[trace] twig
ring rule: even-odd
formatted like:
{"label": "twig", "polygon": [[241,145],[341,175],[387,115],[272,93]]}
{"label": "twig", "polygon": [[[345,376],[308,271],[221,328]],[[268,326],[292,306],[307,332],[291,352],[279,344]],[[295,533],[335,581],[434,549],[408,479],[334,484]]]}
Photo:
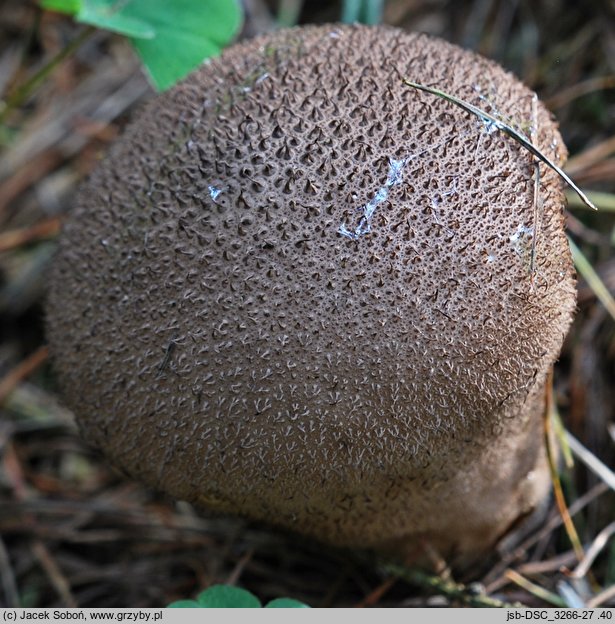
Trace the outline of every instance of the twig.
{"label": "twig", "polygon": [[606,76],[590,78],[565,88],[559,92],[548,98],[545,102],[548,108],[552,110],[563,107],[573,100],[585,95],[598,91],[615,88],[615,76],[611,75]]}
{"label": "twig", "polygon": [[525,136],[501,120],[491,115],[485,111],[461,99],[451,95],[443,91],[414,82],[404,78],[403,83],[413,88],[432,94],[452,103],[492,125],[497,129],[511,137],[527,150],[552,169],[573,188],[586,205],[596,211],[597,208],[567,174],[561,168],[545,155]]}
{"label": "twig", "polygon": [[250,548],[244,555],[237,563],[232,571],[225,581],[225,584],[230,585],[236,585],[240,578],[246,566],[250,561],[253,557],[255,552],[254,548]]}
{"label": "twig", "polygon": [[38,183],[54,169],[58,166],[62,156],[56,149],[52,147],[36,154],[31,154],[30,158],[23,161],[22,166],[13,169],[8,176],[3,176],[3,172],[0,170],[0,220],[3,222],[7,220],[7,209],[10,205],[22,192]]}
{"label": "twig", "polygon": [[567,171],[572,175],[585,170],[603,161],[615,151],[615,136],[612,136],[570,158],[566,165]]}
{"label": "twig", "polygon": [[78,605],[71,592],[70,586],[66,578],[52,557],[47,548],[42,541],[36,540],[32,545],[32,551],[47,575],[51,583],[66,607],[77,607]]}
{"label": "twig", "polygon": [[0,235],[0,252],[10,250],[35,240],[55,237],[59,233],[60,227],[60,220],[57,216],[40,222],[30,227],[17,229],[5,232]]}
{"label": "twig", "polygon": [[517,566],[517,571],[522,574],[529,576],[551,572],[558,572],[564,567],[568,568],[576,563],[578,560],[573,550],[570,550],[557,555],[549,559],[544,559],[530,562]]}
{"label": "twig", "polygon": [[607,158],[580,171],[575,176],[579,178],[586,184],[605,182],[611,183],[615,176],[615,157]]}
{"label": "twig", "polygon": [[370,592],[366,597],[354,606],[357,608],[363,608],[372,607],[378,603],[382,597],[384,595],[390,590],[397,581],[399,577],[391,576],[386,579],[377,587]]}
{"label": "twig", "polygon": [[17,386],[21,381],[31,375],[48,357],[48,346],[42,346],[30,356],[24,360],[3,378],[0,381],[0,406],[8,396]]}

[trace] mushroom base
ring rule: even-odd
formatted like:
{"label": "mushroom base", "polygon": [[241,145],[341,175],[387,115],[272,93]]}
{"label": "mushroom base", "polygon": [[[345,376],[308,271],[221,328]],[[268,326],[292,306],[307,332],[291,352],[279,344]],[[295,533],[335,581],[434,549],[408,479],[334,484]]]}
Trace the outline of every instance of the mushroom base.
{"label": "mushroom base", "polygon": [[[527,520],[541,519],[548,502],[551,484],[545,447],[543,441],[544,383],[537,383],[526,400],[521,413],[508,414],[505,410],[494,417],[500,427],[500,434],[478,443],[472,453],[466,452],[450,459],[446,472],[432,466],[403,478],[382,476],[360,491],[338,489],[331,484],[320,484],[319,493],[312,490],[312,484],[306,482],[303,493],[295,492],[294,501],[303,498],[305,507],[297,509],[289,498],[287,504],[251,510],[247,517],[273,524],[339,547],[368,549],[414,564],[428,564],[435,552],[457,567],[464,567],[475,562],[504,538],[515,540],[515,533],[523,531]],[[210,509],[234,512],[222,501],[202,496],[197,503]],[[278,482],[272,489],[283,488]]]}
{"label": "mushroom base", "polygon": [[[543,441],[542,422],[534,422],[525,436],[508,435],[497,441],[486,452],[480,462],[458,471],[454,478],[425,494],[431,503],[431,510],[425,508],[405,535],[375,543],[373,549],[413,563],[431,560],[434,552],[447,558],[448,562],[459,567],[471,565],[504,540],[509,546],[523,538],[527,531],[543,521],[550,498],[551,482],[545,445],[535,443]],[[517,449],[518,455],[510,454],[517,443]]]}

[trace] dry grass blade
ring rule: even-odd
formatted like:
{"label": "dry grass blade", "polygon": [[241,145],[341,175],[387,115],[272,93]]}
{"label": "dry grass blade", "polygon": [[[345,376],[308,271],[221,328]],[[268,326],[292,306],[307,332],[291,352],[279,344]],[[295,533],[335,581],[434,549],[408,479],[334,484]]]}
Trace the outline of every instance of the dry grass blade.
{"label": "dry grass blade", "polygon": [[8,396],[17,386],[20,382],[34,372],[48,357],[48,346],[42,346],[36,351],[22,362],[12,371],[2,379],[0,379],[0,405]]}
{"label": "dry grass blade", "polygon": [[615,321],[615,300],[599,276],[585,256],[571,238],[568,237],[569,243],[575,266],[578,271],[587,282],[594,293],[599,300],[604,306]]}
{"label": "dry grass blade", "polygon": [[52,585],[61,599],[64,607],[77,607],[77,603],[71,592],[70,584],[60,569],[56,561],[54,560],[45,544],[39,540],[35,540],[32,545],[32,552],[49,578]]}
{"label": "dry grass blade", "polygon": [[572,549],[549,559],[534,561],[518,565],[516,569],[519,573],[528,576],[547,573],[548,572],[560,572],[563,567],[569,568],[577,563],[576,555]]}
{"label": "dry grass blade", "polygon": [[615,584],[610,586],[595,596],[587,602],[587,608],[595,608],[600,606],[615,598]]}
{"label": "dry grass blade", "polygon": [[615,88],[615,75],[607,75],[598,77],[590,78],[564,89],[545,101],[550,110],[560,108],[568,104],[573,100],[596,91]]}
{"label": "dry grass blade", "polygon": [[571,574],[571,577],[576,579],[584,577],[591,567],[596,558],[606,545],[611,536],[615,533],[615,522],[612,522],[598,534],[587,551],[584,558]]}
{"label": "dry grass blade", "polygon": [[505,576],[508,580],[523,588],[529,593],[542,600],[557,607],[568,607],[567,603],[559,596],[548,590],[530,581],[514,570],[507,570]]}
{"label": "dry grass blade", "polygon": [[566,604],[567,607],[572,608],[584,608],[586,605],[585,601],[577,592],[574,588],[564,581],[561,580],[556,583],[557,590],[560,595]]}
{"label": "dry grass blade", "polygon": [[229,576],[225,579],[225,584],[230,585],[237,585],[239,581],[244,570],[250,561],[253,559],[255,550],[252,548],[247,551],[244,555],[237,563],[235,567]]}
{"label": "dry grass blade", "polygon": [[577,458],[599,477],[615,492],[615,473],[602,462],[592,453],[587,449],[573,436],[567,432],[567,441],[571,450]]}
{"label": "dry grass blade", "polygon": [[566,431],[556,404],[552,400],[551,405],[552,426],[557,439],[560,446],[560,450],[563,456],[565,465],[568,469],[572,469],[574,466],[574,461],[566,436]]}
{"label": "dry grass blade", "polygon": [[[504,575],[509,566],[515,562],[526,559],[528,550],[546,537],[563,524],[563,520],[560,514],[553,514],[538,532],[532,534],[513,550],[505,553],[501,561],[494,566],[482,580],[488,594],[498,590],[504,585],[506,580]],[[598,498],[609,491],[608,485],[600,481],[590,490],[581,496],[570,505],[569,512],[572,518]]]}
{"label": "dry grass blade", "polygon": [[570,158],[566,165],[566,169],[571,175],[579,173],[606,160],[606,158],[615,152],[615,136],[613,136],[597,144]]}
{"label": "dry grass blade", "polygon": [[20,606],[19,592],[9,556],[7,550],[1,537],[0,538],[0,582],[6,602],[3,606],[14,607]]}
{"label": "dry grass blade", "polygon": [[500,119],[496,118],[485,111],[457,97],[440,90],[405,79],[404,78],[403,83],[411,87],[431,94],[441,98],[454,104],[466,111],[476,116],[485,122],[490,124],[516,141],[536,157],[556,172],[578,195],[585,204],[594,210],[598,209],[585,194],[561,168],[545,155],[526,137]]}
{"label": "dry grass blade", "polygon": [[555,407],[553,398],[552,371],[547,382],[546,397],[546,405],[544,421],[545,437],[545,441],[549,466],[555,499],[568,536],[577,557],[579,561],[583,560],[585,554],[580,540],[566,503],[557,467],[557,451],[555,445],[555,439],[553,431],[553,422],[555,419]]}

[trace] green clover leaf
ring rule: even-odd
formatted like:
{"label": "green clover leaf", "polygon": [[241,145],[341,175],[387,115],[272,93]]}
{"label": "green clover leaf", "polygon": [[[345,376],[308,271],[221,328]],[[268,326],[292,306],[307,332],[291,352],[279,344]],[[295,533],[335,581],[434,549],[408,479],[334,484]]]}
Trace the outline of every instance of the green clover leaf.
{"label": "green clover leaf", "polygon": [[222,48],[231,41],[241,25],[242,15],[239,0],[139,0],[40,0],[43,8],[73,15],[76,21],[126,35],[139,56],[155,87],[160,90],[167,89],[202,63],[206,58],[219,54]]}
{"label": "green clover leaf", "polygon": [[[258,598],[248,591],[240,588],[226,585],[213,585],[197,595],[196,600],[179,600],[168,605],[169,608],[260,608],[262,605]],[[288,598],[279,598],[271,601],[266,605],[266,608],[309,608],[308,606],[296,600]]]}

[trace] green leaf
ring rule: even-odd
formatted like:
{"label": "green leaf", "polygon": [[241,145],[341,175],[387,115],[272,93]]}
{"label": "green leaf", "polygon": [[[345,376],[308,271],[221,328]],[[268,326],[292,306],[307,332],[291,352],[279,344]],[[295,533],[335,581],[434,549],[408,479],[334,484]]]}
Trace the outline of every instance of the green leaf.
{"label": "green leaf", "polygon": [[78,13],[81,8],[82,0],[41,0],[40,4],[43,9],[74,15]]}
{"label": "green leaf", "polygon": [[266,608],[310,608],[309,606],[301,602],[294,599],[288,598],[279,598],[271,601],[266,605],[265,604]]}
{"label": "green leaf", "polygon": [[76,17],[76,21],[94,26],[134,38],[153,39],[156,35],[156,31],[147,18],[146,12],[142,12],[143,16],[137,16],[133,14],[132,7],[136,4],[142,4],[144,0],[82,0],[82,5]]}
{"label": "green leaf", "polygon": [[240,588],[224,585],[213,585],[199,594],[197,597],[198,606],[206,608],[260,608],[261,604],[257,597],[248,591]]}
{"label": "green leaf", "polygon": [[168,605],[167,608],[200,608],[201,606],[196,601],[192,600],[178,600]]}
{"label": "green leaf", "polygon": [[75,15],[76,21],[118,33],[128,37],[144,65],[155,87],[159,90],[167,89],[202,63],[206,58],[219,54],[222,48],[229,43],[239,29],[242,18],[239,0],[41,0],[41,7]]}
{"label": "green leaf", "polygon": [[132,43],[146,68],[155,86],[160,90],[167,89],[198,66],[207,58],[219,54],[222,48],[233,38],[241,24],[241,11],[237,0],[146,0],[134,0],[123,9],[129,16],[145,20],[156,30],[156,37],[150,40],[133,39]]}

